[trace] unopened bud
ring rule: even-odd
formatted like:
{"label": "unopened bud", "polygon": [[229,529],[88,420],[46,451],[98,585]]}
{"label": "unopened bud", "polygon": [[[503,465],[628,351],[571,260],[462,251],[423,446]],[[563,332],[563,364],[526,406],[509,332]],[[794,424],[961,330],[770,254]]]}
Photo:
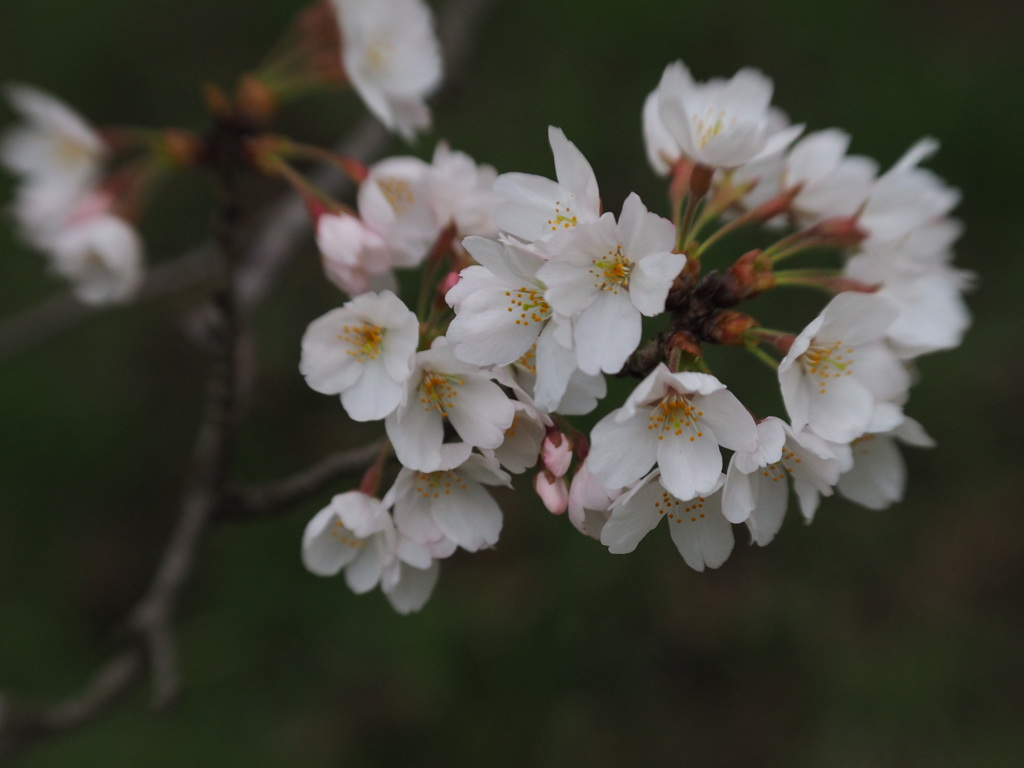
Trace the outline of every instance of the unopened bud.
{"label": "unopened bud", "polygon": [[533,483],[535,490],[549,512],[556,515],[564,514],[568,506],[568,488],[563,478],[554,478],[547,470],[542,470],[535,475]]}
{"label": "unopened bud", "polygon": [[743,313],[732,311],[720,311],[710,318],[704,330],[704,337],[709,340],[723,345],[744,346],[747,342],[747,332],[760,325],[753,317]]}
{"label": "unopened bud", "polygon": [[541,460],[543,467],[556,477],[563,477],[569,469],[573,454],[573,446],[569,438],[556,428],[547,433],[541,445]]}
{"label": "unopened bud", "polygon": [[257,123],[265,123],[273,116],[277,109],[277,98],[269,86],[251,73],[244,73],[239,80],[236,92],[236,102],[241,113],[250,120]]}
{"label": "unopened bud", "polygon": [[459,282],[460,276],[455,270],[447,273],[438,286],[437,292],[441,300],[443,300],[447,293]]}

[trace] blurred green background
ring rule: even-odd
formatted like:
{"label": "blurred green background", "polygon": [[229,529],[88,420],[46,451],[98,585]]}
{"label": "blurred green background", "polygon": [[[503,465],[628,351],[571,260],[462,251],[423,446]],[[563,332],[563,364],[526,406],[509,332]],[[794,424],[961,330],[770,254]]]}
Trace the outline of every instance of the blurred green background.
{"label": "blurred green background", "polygon": [[[664,531],[654,531],[632,556],[613,556],[537,506],[527,489],[505,497],[506,527],[496,550],[446,561],[436,594],[421,615],[398,617],[379,593],[355,598],[340,580],[320,580],[304,572],[297,556],[302,528],[330,494],[277,521],[220,527],[210,537],[181,611],[178,634],[185,696],[170,714],[152,715],[144,687],[96,725],[33,749],[18,766],[430,766],[435,765],[1024,766],[1024,499],[1021,371],[1024,219],[1021,215],[1024,5],[1009,0],[824,3],[808,0],[701,3],[672,0],[499,0],[486,19],[465,75],[435,109],[436,135],[499,169],[551,174],[545,127],[559,124],[592,161],[609,211],[634,190],[662,213],[663,187],[647,168],[640,139],[639,108],[667,62],[681,57],[700,80],[755,65],[776,79],[775,103],[813,130],[837,125],[853,135],[852,149],[888,165],[922,134],[940,138],[943,151],[927,165],[965,193],[957,214],[968,223],[957,263],[981,275],[970,301],[976,321],[961,349],[924,358],[909,409],[938,440],[937,450],[909,453],[910,483],[906,501],[880,514],[828,499],[809,528],[792,514],[774,544],[761,550],[741,543],[722,569],[698,575],[685,566]],[[0,690],[43,704],[78,688],[113,648],[112,630],[143,589],[173,519],[201,403],[204,363],[183,336],[178,319],[203,296],[190,293],[141,307],[113,310],[2,367],[0,381]],[[206,80],[227,85],[261,58],[302,2],[220,3],[203,0],[40,0],[0,4],[0,80],[29,81],[64,97],[96,123],[204,126],[198,86]],[[298,340],[309,321],[342,300],[321,276],[311,250],[285,274],[271,300],[253,319],[258,378],[243,431],[237,474],[254,482],[283,476],[364,435],[347,423],[335,399],[313,394],[297,374]],[[172,183],[158,199],[144,229],[152,261],[161,261],[207,237],[210,181],[199,175]],[[8,317],[62,289],[5,226],[0,234],[0,317]],[[291,109],[282,122],[301,137],[330,142],[362,111],[346,94]],[[412,150],[429,155],[433,136]]]}

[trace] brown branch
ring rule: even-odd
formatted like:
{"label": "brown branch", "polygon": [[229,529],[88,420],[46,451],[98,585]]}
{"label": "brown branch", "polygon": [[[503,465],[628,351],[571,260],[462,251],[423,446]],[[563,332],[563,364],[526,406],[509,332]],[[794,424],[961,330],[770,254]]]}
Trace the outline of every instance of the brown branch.
{"label": "brown branch", "polygon": [[229,521],[251,521],[260,520],[286,513],[299,504],[328,487],[345,474],[368,467],[377,458],[386,441],[382,438],[350,450],[332,453],[310,467],[280,481],[234,492],[225,502],[218,512],[218,519]]}
{"label": "brown branch", "polygon": [[[82,303],[69,292],[46,299],[0,323],[0,363],[14,358],[76,327],[107,309]],[[212,243],[194,248],[149,270],[135,302],[140,303],[163,298],[209,280],[213,272],[211,261]]]}

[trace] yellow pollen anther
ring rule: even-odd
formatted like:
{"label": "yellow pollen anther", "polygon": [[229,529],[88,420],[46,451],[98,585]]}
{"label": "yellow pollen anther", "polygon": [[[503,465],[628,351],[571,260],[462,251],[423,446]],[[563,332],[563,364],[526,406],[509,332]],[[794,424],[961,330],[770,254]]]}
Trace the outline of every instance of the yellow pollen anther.
{"label": "yellow pollen anther", "polygon": [[376,359],[381,352],[383,336],[383,329],[377,326],[367,324],[342,326],[342,333],[337,336],[348,348],[346,354],[357,358],[360,363],[366,358]]}

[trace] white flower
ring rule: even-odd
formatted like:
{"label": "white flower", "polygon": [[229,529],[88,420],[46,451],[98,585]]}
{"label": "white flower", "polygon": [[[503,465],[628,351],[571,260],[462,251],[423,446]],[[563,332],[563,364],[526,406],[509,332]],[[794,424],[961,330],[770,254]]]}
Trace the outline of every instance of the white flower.
{"label": "white flower", "polygon": [[938,143],[933,139],[925,138],[914,144],[892,168],[876,180],[858,222],[869,233],[868,244],[893,240],[944,217],[956,206],[960,198],[959,190],[949,187],[939,176],[917,165],[937,151]]}
{"label": "white flower", "polygon": [[439,86],[442,74],[442,62],[439,44],[434,31],[430,8],[420,0],[332,0],[340,22],[342,42],[342,63],[349,80],[370,111],[390,129],[411,140],[417,131],[430,127],[430,113],[423,100]]}
{"label": "white flower", "polygon": [[397,531],[384,503],[358,490],[338,495],[307,524],[303,537],[302,560],[308,571],[321,576],[333,576],[344,568],[346,584],[357,594],[366,593],[379,584],[392,606],[400,613],[406,614],[420,609],[429,597],[437,580],[439,568],[434,558],[449,556],[452,550],[450,546],[428,547],[412,541]]}
{"label": "white flower", "polygon": [[431,202],[437,219],[442,225],[453,223],[457,232],[463,236],[472,235],[495,237],[498,231],[491,218],[492,210],[499,200],[492,188],[497,176],[495,169],[489,165],[479,165],[466,153],[449,149],[447,142],[438,142],[432,161],[429,184]]}
{"label": "white flower", "polygon": [[644,112],[648,156],[656,170],[663,171],[684,155],[699,164],[715,168],[733,168],[780,151],[798,136],[804,126],[789,126],[778,130],[771,116],[770,102],[773,88],[771,80],[755,69],[745,68],[728,80],[716,78],[703,83],[696,83],[683,63],[678,60],[666,68],[656,90],[648,99]]}
{"label": "white flower", "polygon": [[47,244],[53,270],[72,281],[74,294],[84,303],[97,305],[122,302],[131,299],[140,287],[143,275],[142,262],[142,243],[135,229],[123,219],[108,213],[101,213],[82,220],[53,235]]}
{"label": "white flower", "polygon": [[907,359],[931,352],[958,347],[972,319],[962,295],[971,284],[972,274],[952,267],[939,261],[929,264],[915,258],[914,253],[907,253],[906,241],[901,239],[892,243],[869,248],[849,259],[843,273],[868,285],[880,285],[877,294],[891,300],[900,312],[886,332],[886,336],[900,357]]}
{"label": "white flower", "polygon": [[547,327],[553,313],[544,297],[546,286],[537,278],[537,271],[544,262],[539,256],[519,246],[478,237],[467,237],[462,244],[478,263],[461,271],[459,282],[446,293],[446,301],[457,312],[446,334],[454,353],[459,359],[478,365],[507,365],[526,355],[542,333],[554,333],[554,327]]}
{"label": "white flower", "polygon": [[809,134],[798,141],[789,151],[783,167],[783,187],[788,190],[799,186],[800,190],[793,199],[791,209],[800,224],[808,225],[826,218],[853,216],[867,200],[877,172],[877,164],[867,157],[846,155],[850,139],[849,135],[837,129],[829,129]]}
{"label": "white flower", "polygon": [[[350,588],[357,593],[367,592],[378,584],[387,561],[391,544],[387,541],[391,520],[384,505],[378,500],[356,490],[333,497],[331,503],[312,518],[305,528],[302,545],[302,560],[308,571],[321,576],[335,575],[344,568],[346,580]],[[389,535],[395,535],[392,528]]]}
{"label": "white flower", "polygon": [[784,402],[795,430],[800,431],[807,427],[827,440],[846,444],[868,431],[885,431],[896,426],[903,417],[901,407],[910,383],[909,374],[885,341],[885,334],[898,316],[898,309],[889,299],[873,294],[846,292],[834,297],[818,317],[801,332],[780,364],[778,372]]}
{"label": "white flower", "polygon": [[358,191],[358,210],[366,226],[383,237],[392,253],[393,265],[397,267],[415,267],[421,263],[440,232],[441,227],[431,202],[431,166],[418,158],[402,156],[388,158],[371,166]]}
{"label": "white flower", "polygon": [[838,480],[837,489],[844,496],[868,508],[881,510],[902,499],[906,483],[906,465],[897,446],[897,441],[917,447],[932,447],[935,443],[916,420],[907,417],[895,430],[887,433],[864,435],[852,443],[852,466]]}
{"label": "white flower", "polygon": [[755,451],[735,453],[730,461],[722,501],[723,513],[730,522],[747,524],[754,542],[762,546],[769,544],[783,523],[789,499],[787,476],[792,479],[803,516],[809,521],[814,517],[821,495],[831,496],[841,473],[848,469],[852,460],[849,446],[828,442],[810,432],[796,433],[788,424],[774,417],[769,417],[758,424],[759,444]]}
{"label": "white flower", "polygon": [[14,109],[25,119],[25,123],[7,132],[0,140],[0,161],[13,172],[23,176],[28,183],[45,185],[52,189],[70,189],[76,194],[82,192],[96,180],[106,155],[106,148],[99,134],[84,120],[63,102],[40,90],[26,85],[7,85],[6,94]]}
{"label": "white flower", "polygon": [[560,251],[538,270],[538,276],[547,285],[546,300],[556,312],[573,319],[574,346],[580,369],[589,374],[618,372],[641,340],[641,316],[654,316],[664,311],[666,297],[673,281],[685,265],[687,256],[672,252],[675,240],[675,229],[671,222],[648,211],[635,193],[625,201],[618,223],[609,212],[594,223],[578,225],[567,238]]}
{"label": "white flower", "polygon": [[412,372],[412,363],[418,341],[419,325],[415,316],[398,297],[387,290],[380,294],[366,293],[312,321],[303,337],[300,369],[310,387],[323,394],[340,394],[343,407],[353,420],[368,421],[384,418],[398,406],[405,394],[405,384]]}
{"label": "white flower", "polygon": [[688,565],[698,571],[704,571],[705,567],[716,568],[723,564],[733,549],[734,539],[731,525],[722,514],[721,503],[722,478],[718,478],[710,491],[693,499],[681,500],[668,491],[655,471],[643,479],[633,488],[612,503],[611,514],[601,532],[601,540],[613,555],[632,552],[642,538],[664,518],[668,519],[669,531],[673,542]]}
{"label": "white flower", "polygon": [[[404,466],[424,472],[454,468],[466,461],[473,447],[495,449],[503,442],[505,432],[513,422],[516,410],[508,397],[485,373],[456,359],[443,337],[436,340],[431,349],[419,352],[416,357],[414,373],[409,377],[405,398],[400,406],[386,417],[385,427],[398,459]],[[445,425],[446,421],[463,442],[445,443]]]}
{"label": "white flower", "polygon": [[493,546],[497,541],[502,525],[502,514],[497,504],[485,489],[483,485],[510,485],[510,476],[501,470],[494,458],[473,454],[459,467],[431,472],[422,472],[405,467],[400,472],[393,487],[385,497],[385,503],[393,502],[396,525],[403,534],[421,545],[438,548],[453,544],[471,552]]}
{"label": "white flower", "polygon": [[323,214],[317,219],[316,242],[322,257],[323,268],[328,279],[352,297],[369,291],[373,282],[382,282],[390,275],[391,257],[389,248],[383,238],[353,215],[342,214]]}
{"label": "white flower", "polygon": [[[502,444],[493,450],[493,454],[506,470],[514,474],[522,473],[536,464],[547,429],[552,419],[537,410],[531,402],[523,402],[519,400],[511,400],[515,413],[512,423],[506,430]],[[529,400],[525,395],[517,392],[517,396]]]}
{"label": "white flower", "polygon": [[656,461],[660,470],[662,484],[678,499],[687,500],[712,491],[719,479],[723,463],[720,446],[739,451],[750,451],[757,445],[757,429],[752,417],[732,393],[713,375],[691,372],[673,373],[662,363],[636,387],[622,408],[611,412],[596,425],[592,433],[591,450],[587,460],[591,472],[610,488],[625,488],[646,475]]}
{"label": "white flower", "polygon": [[506,173],[499,176],[494,184],[494,191],[503,201],[494,208],[492,216],[499,229],[527,242],[546,240],[579,224],[596,221],[600,215],[600,200],[597,181],[590,165],[577,147],[567,139],[561,129],[549,127],[549,140],[554,158],[557,181],[534,175],[521,173]]}

